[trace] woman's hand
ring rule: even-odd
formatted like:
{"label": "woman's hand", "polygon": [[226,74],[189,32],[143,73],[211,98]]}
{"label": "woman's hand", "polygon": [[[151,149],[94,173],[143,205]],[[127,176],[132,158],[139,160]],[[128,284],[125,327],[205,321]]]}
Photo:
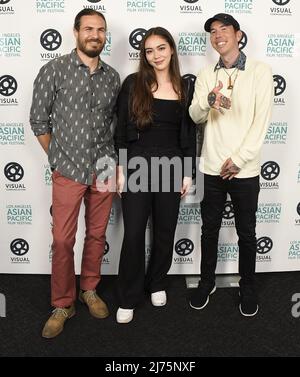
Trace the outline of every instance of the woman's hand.
{"label": "woman's hand", "polygon": [[190,177],[184,177],[182,184],[181,191],[181,198],[185,197],[188,193],[192,185],[192,178]]}
{"label": "woman's hand", "polygon": [[123,171],[123,166],[117,166],[116,177],[116,190],[117,194],[121,197],[124,187],[125,181],[125,177]]}

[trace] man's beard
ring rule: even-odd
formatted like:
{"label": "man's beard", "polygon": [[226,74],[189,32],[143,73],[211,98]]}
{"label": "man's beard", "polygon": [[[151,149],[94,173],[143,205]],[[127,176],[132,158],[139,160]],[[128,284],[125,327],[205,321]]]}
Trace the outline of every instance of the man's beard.
{"label": "man's beard", "polygon": [[100,43],[97,48],[87,48],[88,43],[94,41],[98,41],[96,42],[100,41],[95,39],[93,40],[85,41],[83,42],[79,40],[77,41],[77,45],[78,49],[89,57],[93,58],[98,56],[100,54],[104,47],[104,43]]}

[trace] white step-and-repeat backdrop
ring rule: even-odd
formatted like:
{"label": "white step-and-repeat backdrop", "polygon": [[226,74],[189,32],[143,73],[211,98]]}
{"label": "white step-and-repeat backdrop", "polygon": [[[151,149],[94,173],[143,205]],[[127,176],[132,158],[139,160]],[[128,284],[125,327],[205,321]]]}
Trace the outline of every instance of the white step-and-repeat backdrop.
{"label": "white step-and-repeat backdrop", "polygon": [[[206,19],[219,12],[229,13],[238,19],[244,34],[240,46],[247,55],[265,61],[272,66],[274,77],[274,110],[262,153],[261,189],[257,219],[257,271],[300,270],[300,104],[299,99],[300,77],[299,71],[300,63],[300,1],[296,0],[107,0],[0,0],[0,230],[0,273],[49,273],[51,268],[51,172],[45,155],[30,129],[29,118],[33,81],[41,66],[50,60],[70,52],[74,45],[72,29],[74,17],[83,8],[89,7],[104,13],[107,19],[109,29],[106,46],[101,58],[117,69],[122,79],[137,69],[140,40],[148,28],[159,25],[168,29],[173,35],[177,43],[182,73],[196,75],[200,68],[217,60],[217,56],[210,46],[209,35],[202,30]],[[181,204],[174,246],[173,264],[170,273],[189,274],[199,274],[201,221],[199,198],[192,193]],[[238,250],[232,205],[229,197],[225,206],[219,245],[218,273],[237,273]],[[102,274],[117,274],[123,229],[120,203],[117,198],[112,209],[107,235],[106,253],[103,261]],[[84,229],[82,208],[75,250],[76,258],[76,271],[79,272]],[[149,230],[146,239],[146,256],[151,252]]]}

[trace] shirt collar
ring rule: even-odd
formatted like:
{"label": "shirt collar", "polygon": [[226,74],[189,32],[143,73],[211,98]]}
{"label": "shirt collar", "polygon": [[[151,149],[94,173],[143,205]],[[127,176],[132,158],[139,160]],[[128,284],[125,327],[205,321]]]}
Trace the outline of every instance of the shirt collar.
{"label": "shirt collar", "polygon": [[[71,58],[71,62],[77,67],[81,66],[86,67],[87,67],[82,61],[79,57],[76,51],[76,49],[73,49],[71,52],[70,56]],[[96,70],[93,72],[95,73],[102,69],[103,69],[104,72],[107,72],[109,69],[109,67],[105,62],[101,61],[100,57],[99,56],[98,66]]]}
{"label": "shirt collar", "polygon": [[[234,63],[230,68],[237,68],[240,70],[245,70],[246,59],[248,58],[246,56],[241,50],[240,53],[237,59]],[[223,62],[221,58],[222,57],[220,57],[218,62],[215,67],[214,70],[215,71],[221,68],[226,68],[226,67]]]}

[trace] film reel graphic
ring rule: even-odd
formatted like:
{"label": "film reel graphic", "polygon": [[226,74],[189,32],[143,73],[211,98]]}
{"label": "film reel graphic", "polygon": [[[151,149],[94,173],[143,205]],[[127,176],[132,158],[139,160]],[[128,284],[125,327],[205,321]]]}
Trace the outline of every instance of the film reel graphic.
{"label": "film reel graphic", "polygon": [[26,254],[29,250],[29,246],[27,242],[23,239],[19,238],[14,240],[13,240],[10,245],[10,250],[11,248],[12,253],[18,256],[22,256]]}
{"label": "film reel graphic", "polygon": [[272,249],[273,245],[273,241],[268,237],[262,237],[257,240],[257,252],[260,254],[265,254],[269,252]]}
{"label": "film reel graphic", "polygon": [[15,162],[9,162],[4,168],[4,173],[7,179],[13,182],[17,182],[21,180],[23,178],[24,174],[24,170],[21,165]]}
{"label": "film reel graphic", "polygon": [[247,44],[248,40],[248,38],[245,32],[241,30],[242,34],[242,38],[240,40],[238,44],[239,44],[239,50],[243,50]]}
{"label": "film reel graphic", "polygon": [[300,217],[300,201],[297,206],[297,212]]}
{"label": "film reel graphic", "polygon": [[274,4],[275,3],[277,5],[282,6],[288,4],[290,0],[272,0]]}
{"label": "film reel graphic", "polygon": [[278,75],[273,75],[274,85],[274,95],[277,96],[281,95],[285,90],[286,88],[286,82],[284,78],[282,76]]}
{"label": "film reel graphic", "polygon": [[139,28],[132,31],[129,37],[129,42],[132,47],[137,50],[140,50],[141,46],[141,43],[147,31],[148,30],[141,28]]}
{"label": "film reel graphic", "polygon": [[62,37],[60,33],[57,30],[53,29],[47,29],[41,34],[40,38],[40,42],[43,48],[44,48],[49,51],[53,51],[57,49],[61,46],[62,41]]}
{"label": "film reel graphic", "polygon": [[16,92],[17,88],[18,87],[17,82],[13,76],[8,75],[4,75],[0,77],[0,94],[7,97],[12,95]]}
{"label": "film reel graphic", "polygon": [[222,217],[227,220],[230,219],[234,218],[234,210],[233,205],[231,201],[226,201],[225,203]]}
{"label": "film reel graphic", "polygon": [[192,241],[190,239],[184,238],[176,242],[175,247],[175,251],[178,255],[182,256],[186,256],[192,253],[194,249],[194,245]]}
{"label": "film reel graphic", "polygon": [[110,248],[110,247],[107,241],[105,241],[104,254],[105,255],[109,252]]}
{"label": "film reel graphic", "polygon": [[273,180],[279,176],[280,172],[280,168],[278,164],[276,162],[272,161],[268,161],[264,163],[261,168],[261,175],[265,180],[269,181]]}

